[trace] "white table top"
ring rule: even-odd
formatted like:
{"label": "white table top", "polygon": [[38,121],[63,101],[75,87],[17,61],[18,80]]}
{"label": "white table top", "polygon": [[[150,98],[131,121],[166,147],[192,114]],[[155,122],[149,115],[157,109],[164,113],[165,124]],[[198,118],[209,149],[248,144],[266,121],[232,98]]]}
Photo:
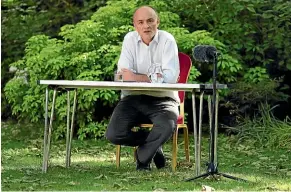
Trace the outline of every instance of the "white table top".
{"label": "white table top", "polygon": [[[210,84],[194,84],[186,83],[188,84],[178,83],[173,84],[165,83],[157,83],[135,82],[125,82],[103,81],[93,81],[71,80],[39,80],[39,84],[43,85],[56,86],[62,88],[95,88],[122,90],[146,90],[163,91],[167,90],[178,91],[182,90],[187,91],[191,91],[195,89],[212,89],[214,85]],[[227,88],[227,85],[223,84],[217,84],[217,89],[223,89]]]}

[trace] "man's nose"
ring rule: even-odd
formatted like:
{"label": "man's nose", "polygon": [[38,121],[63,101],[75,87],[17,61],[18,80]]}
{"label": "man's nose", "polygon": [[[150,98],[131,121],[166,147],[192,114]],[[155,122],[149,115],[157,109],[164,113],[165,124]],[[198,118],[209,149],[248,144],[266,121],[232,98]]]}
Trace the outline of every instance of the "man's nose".
{"label": "man's nose", "polygon": [[145,28],[149,28],[151,26],[146,22],[145,21],[143,27]]}

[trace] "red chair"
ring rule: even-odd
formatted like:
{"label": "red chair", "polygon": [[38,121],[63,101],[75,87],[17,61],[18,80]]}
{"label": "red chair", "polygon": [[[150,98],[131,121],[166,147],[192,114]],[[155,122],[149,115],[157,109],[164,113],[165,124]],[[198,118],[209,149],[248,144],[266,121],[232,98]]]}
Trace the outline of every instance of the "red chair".
{"label": "red chair", "polygon": [[[186,124],[184,124],[184,107],[185,91],[179,91],[180,105],[180,114],[177,121],[177,127],[173,135],[172,156],[172,170],[175,171],[177,166],[177,153],[178,147],[177,143],[178,139],[178,133],[179,129],[183,129],[184,137],[184,146],[185,154],[187,162],[190,162],[189,147],[188,128]],[[190,73],[190,70],[192,65],[191,58],[187,55],[183,53],[179,53],[180,72],[179,77],[178,83],[187,83],[188,78]],[[120,167],[120,156],[121,146],[117,144],[116,151],[116,163],[117,167]],[[142,124],[138,127],[145,128],[152,128],[154,124]]]}

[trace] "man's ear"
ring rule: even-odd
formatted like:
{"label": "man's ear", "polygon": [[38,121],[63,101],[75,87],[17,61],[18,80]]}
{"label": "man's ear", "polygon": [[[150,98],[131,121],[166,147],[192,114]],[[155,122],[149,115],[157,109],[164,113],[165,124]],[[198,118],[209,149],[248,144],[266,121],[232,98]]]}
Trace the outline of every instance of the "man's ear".
{"label": "man's ear", "polygon": [[158,27],[160,23],[160,19],[158,17],[157,21],[157,25]]}
{"label": "man's ear", "polygon": [[137,30],[136,26],[133,20],[133,23],[132,23],[135,30]]}

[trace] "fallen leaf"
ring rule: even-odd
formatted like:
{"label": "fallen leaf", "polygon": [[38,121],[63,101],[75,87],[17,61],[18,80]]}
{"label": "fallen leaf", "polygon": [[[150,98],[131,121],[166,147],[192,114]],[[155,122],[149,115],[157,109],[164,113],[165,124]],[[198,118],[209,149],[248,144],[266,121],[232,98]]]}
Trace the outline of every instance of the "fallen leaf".
{"label": "fallen leaf", "polygon": [[210,192],[215,191],[215,189],[209,186],[203,185],[202,186],[202,192]]}
{"label": "fallen leaf", "polygon": [[164,189],[158,188],[152,191],[154,192],[161,191],[166,191]]}
{"label": "fallen leaf", "polygon": [[75,185],[77,184],[73,181],[72,181],[67,184],[71,185]]}

